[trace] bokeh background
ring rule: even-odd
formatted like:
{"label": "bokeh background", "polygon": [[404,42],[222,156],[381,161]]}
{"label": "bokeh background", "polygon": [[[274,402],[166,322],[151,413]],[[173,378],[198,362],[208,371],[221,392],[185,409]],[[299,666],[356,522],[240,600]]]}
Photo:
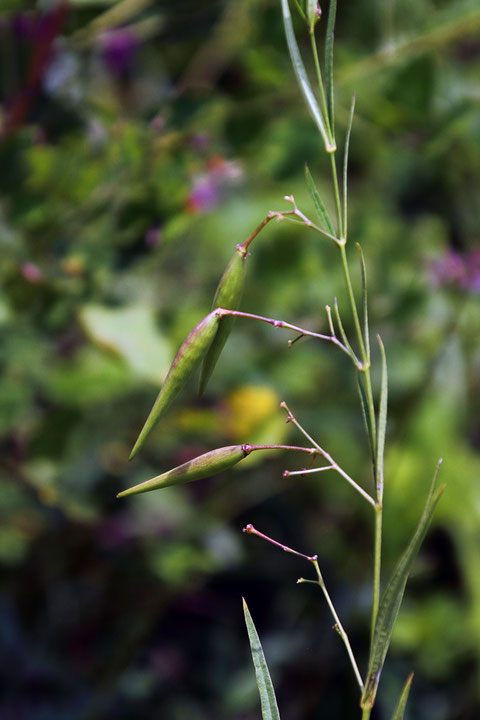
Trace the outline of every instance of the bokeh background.
{"label": "bokeh background", "polygon": [[[287,207],[282,196],[293,193],[305,213],[315,215],[302,178],[306,160],[331,208],[329,171],[320,140],[301,101],[287,57],[278,1],[272,0],[73,0],[69,3],[2,0],[0,23],[0,569],[0,719],[5,720],[254,720],[260,713],[240,600],[245,595],[265,646],[283,717],[293,720],[359,717],[356,685],[318,588],[294,584],[310,567],[241,531],[246,522],[301,551],[318,554],[324,576],[363,668],[367,659],[372,536],[370,510],[336,475],[283,479],[282,470],[302,461],[272,453],[210,480],[119,501],[115,493],[209,449],[228,443],[300,441],[278,406],[285,399],[302,422],[349,472],[368,487],[368,456],[354,379],[348,359],[331,347],[303,341],[287,349],[288,332],[238,320],[204,398],[199,401],[194,380],[171,408],[133,463],[127,457],[176,349],[196,322],[208,312],[218,279],[236,244],[244,240],[269,210]],[[337,118],[342,137],[352,91],[358,96],[351,150],[350,194],[351,262],[359,286],[355,241],[363,245],[369,272],[372,331],[381,333],[387,348],[390,373],[384,572],[387,576],[416,523],[437,458],[443,457],[442,479],[448,486],[411,580],[383,677],[375,719],[388,718],[407,673],[416,672],[407,718],[419,720],[471,720],[480,718],[480,234],[480,9],[476,0],[339,0],[336,48]],[[243,309],[324,330],[324,305],[338,295],[348,331],[351,327],[336,250],[328,241],[287,223],[269,225],[252,245]]]}

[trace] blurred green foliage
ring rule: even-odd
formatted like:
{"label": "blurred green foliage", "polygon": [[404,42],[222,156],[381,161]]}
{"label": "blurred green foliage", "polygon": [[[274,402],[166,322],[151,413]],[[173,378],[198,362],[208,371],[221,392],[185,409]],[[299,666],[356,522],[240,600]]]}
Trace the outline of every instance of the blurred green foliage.
{"label": "blurred green foliage", "polygon": [[[327,166],[316,131],[302,105],[288,62],[278,4],[273,0],[178,2],[76,0],[68,6],[51,2],[6,2],[0,18],[0,427],[2,450],[0,470],[0,617],[1,717],[34,720],[165,717],[169,720],[258,717],[257,698],[240,607],[241,594],[247,596],[274,678],[282,715],[293,720],[318,718],[319,696],[330,717],[352,717],[358,708],[353,678],[320,596],[293,585],[303,566],[239,533],[246,521],[304,552],[318,552],[325,578],[353,643],[365,663],[368,640],[366,616],[371,570],[369,518],[354,493],[335,478],[283,480],[286,459],[278,456],[194,485],[117,502],[115,493],[226,442],[298,441],[277,406],[283,398],[345,469],[366,485],[367,451],[351,367],[333,348],[303,341],[288,350],[284,331],[238,320],[203,400],[198,400],[194,381],[161,421],[136,461],[128,465],[128,455],[176,348],[210,307],[214,289],[236,243],[243,241],[271,209],[282,210],[288,193],[308,215],[315,213],[302,177],[305,160],[324,192]],[[377,719],[390,712],[409,671],[416,670],[409,716],[422,720],[472,720],[479,717],[480,577],[480,309],[480,110],[480,13],[477,0],[340,0],[336,38],[339,126],[346,126],[351,91],[358,95],[351,149],[350,216],[352,263],[360,241],[368,264],[372,327],[385,340],[390,368],[390,408],[386,486],[385,575],[392,567],[416,522],[436,460],[443,456],[442,480],[448,487],[410,584],[386,670]],[[243,309],[324,330],[324,305],[337,296],[344,311],[342,278],[335,247],[289,225],[271,223],[252,244]]]}

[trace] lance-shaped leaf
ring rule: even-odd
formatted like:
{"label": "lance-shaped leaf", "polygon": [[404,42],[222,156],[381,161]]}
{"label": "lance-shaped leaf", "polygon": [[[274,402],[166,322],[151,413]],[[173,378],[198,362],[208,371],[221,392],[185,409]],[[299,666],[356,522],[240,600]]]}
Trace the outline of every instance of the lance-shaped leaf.
{"label": "lance-shaped leaf", "polygon": [[305,164],[305,175],[307,186],[312,196],[315,206],[315,207],[320,219],[322,227],[331,235],[335,236],[335,231],[331,222],[327,211],[321,199],[307,164]]}
{"label": "lance-shaped leaf", "polygon": [[371,453],[372,463],[374,470],[375,475],[376,473],[376,440],[373,427],[372,428],[368,406],[368,402],[366,392],[364,385],[364,378],[357,372],[357,383],[361,404],[363,418],[369,440],[369,444]]}
{"label": "lance-shaped leaf", "polygon": [[353,94],[352,99],[346,136],[344,149],[343,170],[343,236],[346,241],[348,235],[348,165],[349,155],[350,139],[353,121],[355,106],[355,94]]}
{"label": "lance-shaped leaf", "polygon": [[117,497],[143,493],[162,488],[187,483],[217,474],[235,465],[250,453],[249,446],[243,445],[233,445],[219,448],[201,455],[162,474],[119,493]]}
{"label": "lance-shaped leaf", "polygon": [[262,716],[262,720],[280,720],[280,716],[276,699],[275,693],[270,675],[260,640],[247,605],[243,598],[243,605],[245,620],[249,638],[252,657],[256,675],[256,679],[260,697]]}
{"label": "lance-shaped leaf", "polygon": [[[240,244],[236,249],[220,280],[213,300],[212,309],[221,308],[232,310],[237,310],[240,304],[243,293],[245,277],[245,261],[248,253]],[[203,360],[199,386],[199,394],[202,395],[232,328],[235,318],[224,316],[220,320],[215,336]]]}
{"label": "lance-shaped leaf", "polygon": [[435,508],[444,489],[444,485],[435,492],[436,482],[441,460],[437,466],[424,510],[414,534],[406,550],[397,564],[381,598],[376,620],[365,687],[361,702],[362,708],[373,707],[380,677],[385,659],[390,643],[394,627],[403,597],[407,580],[413,564],[431,521]]}
{"label": "lance-shaped leaf", "polygon": [[335,126],[334,109],[334,92],[333,69],[334,32],[336,16],[336,0],[330,0],[329,12],[328,16],[325,46],[325,73],[326,93],[327,105],[329,116],[330,127],[333,135]]}
{"label": "lance-shaped leaf", "polygon": [[356,243],[357,250],[359,251],[360,259],[362,283],[362,298],[363,320],[363,332],[365,349],[367,360],[370,361],[370,344],[369,331],[368,308],[368,299],[367,280],[366,265],[362,249],[360,245]]}
{"label": "lance-shaped leaf", "polygon": [[392,720],[403,720],[406,706],[410,690],[413,677],[413,673],[409,675],[406,681],[401,694],[392,718]]}
{"label": "lance-shaped leaf", "polygon": [[376,490],[377,492],[377,501],[382,503],[383,497],[384,473],[384,453],[386,432],[388,405],[388,384],[387,365],[385,349],[382,341],[379,335],[376,336],[380,347],[382,363],[381,385],[377,429],[376,457],[375,468],[377,484]]}
{"label": "lance-shaped leaf", "polygon": [[330,153],[336,151],[336,146],[334,140],[330,137],[323,117],[307,76],[306,72],[298,47],[295,36],[289,7],[288,0],[281,0],[285,32],[289,51],[294,71],[300,88],[308,108],[320,132],[324,142],[326,150]]}
{"label": "lance-shaped leaf", "polygon": [[134,457],[152,430],[159,418],[165,411],[189,379],[196,367],[203,357],[214,337],[220,320],[214,310],[195,326],[179,349],[172,363],[152,409],[130,454],[130,460]]}

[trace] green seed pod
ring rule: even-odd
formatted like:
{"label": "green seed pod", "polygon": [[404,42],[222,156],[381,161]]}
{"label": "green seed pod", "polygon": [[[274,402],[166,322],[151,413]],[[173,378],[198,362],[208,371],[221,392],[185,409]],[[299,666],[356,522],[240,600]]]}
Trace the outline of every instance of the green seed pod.
{"label": "green seed pod", "polygon": [[130,454],[130,460],[134,457],[150,433],[157,421],[186,383],[207,350],[214,337],[218,327],[220,319],[215,312],[211,313],[195,326],[179,349],[172,363],[152,409]]}
{"label": "green seed pod", "polygon": [[[240,304],[243,293],[245,274],[245,261],[247,254],[245,249],[239,245],[224,272],[221,278],[214,297],[212,308],[223,308],[231,310],[237,310]],[[199,386],[199,394],[202,395],[232,328],[235,318],[226,316],[221,319],[215,336],[203,361]]]}
{"label": "green seed pod", "polygon": [[142,493],[174,485],[183,484],[216,474],[233,466],[249,454],[250,446],[238,445],[232,445],[213,450],[191,460],[162,474],[119,493],[117,497]]}

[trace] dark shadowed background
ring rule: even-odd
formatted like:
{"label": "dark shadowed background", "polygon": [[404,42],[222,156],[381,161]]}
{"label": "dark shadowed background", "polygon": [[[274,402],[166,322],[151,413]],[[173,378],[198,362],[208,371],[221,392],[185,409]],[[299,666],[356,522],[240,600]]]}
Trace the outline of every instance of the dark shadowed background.
{"label": "dark shadowed background", "polygon": [[[306,160],[331,208],[327,163],[320,139],[300,99],[288,58],[276,0],[74,0],[68,3],[3,0],[0,27],[0,714],[1,720],[255,720],[261,715],[240,602],[244,594],[260,632],[285,720],[359,717],[356,684],[318,587],[294,585],[311,568],[240,530],[248,523],[307,554],[317,553],[328,586],[364,668],[368,650],[372,539],[370,512],[351,488],[334,475],[283,479],[282,470],[301,466],[298,460],[276,454],[191,485],[117,501],[117,492],[215,447],[232,443],[301,441],[278,406],[284,399],[322,445],[368,488],[368,451],[350,362],[332,347],[303,340],[288,350],[288,332],[239,320],[202,400],[192,380],[131,464],[127,456],[180,342],[209,309],[216,285],[236,243],[243,241],[269,211],[287,207],[283,197],[292,193],[305,213],[315,216],[302,176]],[[437,458],[443,456],[442,479],[448,486],[409,585],[381,685],[375,719],[388,718],[407,673],[416,671],[407,718],[419,720],[476,720],[480,715],[480,229],[480,9],[476,0],[339,0],[336,46],[337,120],[342,138],[352,91],[358,99],[351,146],[350,219],[352,267],[360,284],[354,242],[361,242],[368,266],[372,332],[380,332],[386,345],[390,371],[384,575],[388,575],[416,523]],[[291,225],[270,223],[252,246],[243,309],[325,331],[324,306],[337,295],[350,329],[338,253],[328,240]]]}

